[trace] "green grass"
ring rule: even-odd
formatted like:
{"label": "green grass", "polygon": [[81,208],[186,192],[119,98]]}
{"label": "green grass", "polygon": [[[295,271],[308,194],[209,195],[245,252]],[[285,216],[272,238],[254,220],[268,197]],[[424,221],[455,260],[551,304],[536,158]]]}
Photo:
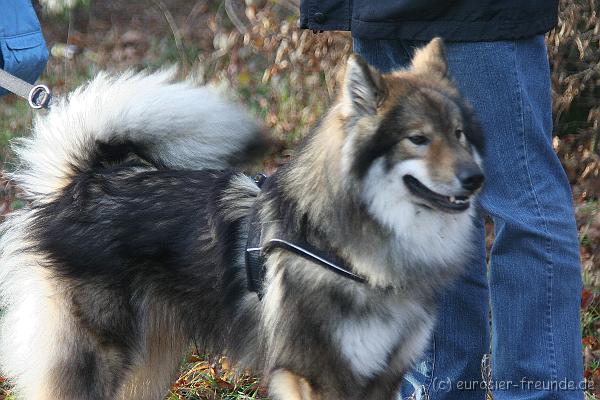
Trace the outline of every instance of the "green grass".
{"label": "green grass", "polygon": [[6,96],[0,99],[0,166],[4,165],[10,158],[9,144],[10,140],[16,137],[24,135],[28,133],[30,129],[32,114],[27,102],[12,96]]}

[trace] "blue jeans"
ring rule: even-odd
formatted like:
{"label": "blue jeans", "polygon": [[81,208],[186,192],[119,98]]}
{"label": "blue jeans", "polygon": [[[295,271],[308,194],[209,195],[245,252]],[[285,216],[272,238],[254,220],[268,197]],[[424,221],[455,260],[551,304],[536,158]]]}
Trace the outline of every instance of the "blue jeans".
{"label": "blue jeans", "polygon": [[[438,321],[431,344],[424,357],[407,376],[401,391],[403,397],[439,399],[485,399],[485,382],[482,378],[482,357],[491,351],[491,380],[488,384],[496,400],[513,399],[582,399],[583,370],[579,315],[581,284],[578,243],[570,189],[566,176],[552,147],[552,124],[549,70],[546,49],[542,35],[517,41],[446,43],[450,72],[461,91],[474,107],[482,123],[487,140],[484,161],[486,180],[479,202],[481,211],[479,243],[480,253],[467,268],[467,274],[441,298]],[[376,40],[354,39],[354,49],[372,65],[384,71],[406,66],[415,47],[424,43],[395,40]],[[483,220],[485,213],[494,220],[495,239],[490,256],[489,273],[486,267]]]}

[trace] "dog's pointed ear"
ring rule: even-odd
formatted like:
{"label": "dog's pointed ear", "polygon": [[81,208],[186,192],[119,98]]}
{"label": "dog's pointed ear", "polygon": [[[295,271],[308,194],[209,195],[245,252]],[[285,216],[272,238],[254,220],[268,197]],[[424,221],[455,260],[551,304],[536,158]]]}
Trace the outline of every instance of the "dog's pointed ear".
{"label": "dog's pointed ear", "polygon": [[425,74],[442,79],[448,78],[448,65],[443,40],[438,37],[432,40],[424,47],[416,51],[411,62],[413,70],[419,73]]}
{"label": "dog's pointed ear", "polygon": [[386,91],[384,82],[382,76],[378,71],[370,67],[363,58],[353,53],[348,59],[342,83],[342,101],[343,113],[348,117],[353,117],[365,115],[372,115],[376,114],[378,108],[384,100]]}

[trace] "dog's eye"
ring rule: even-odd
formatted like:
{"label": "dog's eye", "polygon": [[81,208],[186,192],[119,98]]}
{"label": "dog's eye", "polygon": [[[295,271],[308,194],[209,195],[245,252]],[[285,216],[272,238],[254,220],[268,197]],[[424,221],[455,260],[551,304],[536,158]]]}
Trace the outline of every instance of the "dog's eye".
{"label": "dog's eye", "polygon": [[455,132],[456,137],[459,141],[461,139],[463,134],[463,130],[461,129],[456,129]]}
{"label": "dog's eye", "polygon": [[419,145],[425,145],[429,143],[430,141],[426,136],[420,135],[414,135],[407,138],[414,144]]}

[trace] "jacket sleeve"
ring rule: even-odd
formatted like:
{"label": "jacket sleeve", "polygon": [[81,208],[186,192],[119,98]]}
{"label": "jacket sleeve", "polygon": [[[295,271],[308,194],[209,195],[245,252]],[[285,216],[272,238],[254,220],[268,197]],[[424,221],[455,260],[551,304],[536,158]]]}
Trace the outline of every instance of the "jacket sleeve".
{"label": "jacket sleeve", "polygon": [[481,41],[513,40],[545,33],[557,25],[558,17],[558,0],[394,0],[302,0],[300,27],[317,31],[328,30],[351,30],[353,37],[368,39],[395,39],[427,41],[438,35],[449,41],[464,41],[468,42]]}
{"label": "jacket sleeve", "polygon": [[[48,59],[48,51],[41,30],[40,24],[30,0],[0,0],[0,48],[0,68],[33,84],[41,74]],[[6,94],[5,89],[0,89],[0,95]]]}
{"label": "jacket sleeve", "polygon": [[318,31],[323,30],[341,30],[345,31],[350,30],[350,24],[352,13],[350,0],[302,0],[300,8],[301,13],[300,22],[300,27],[304,29],[310,29]]}

